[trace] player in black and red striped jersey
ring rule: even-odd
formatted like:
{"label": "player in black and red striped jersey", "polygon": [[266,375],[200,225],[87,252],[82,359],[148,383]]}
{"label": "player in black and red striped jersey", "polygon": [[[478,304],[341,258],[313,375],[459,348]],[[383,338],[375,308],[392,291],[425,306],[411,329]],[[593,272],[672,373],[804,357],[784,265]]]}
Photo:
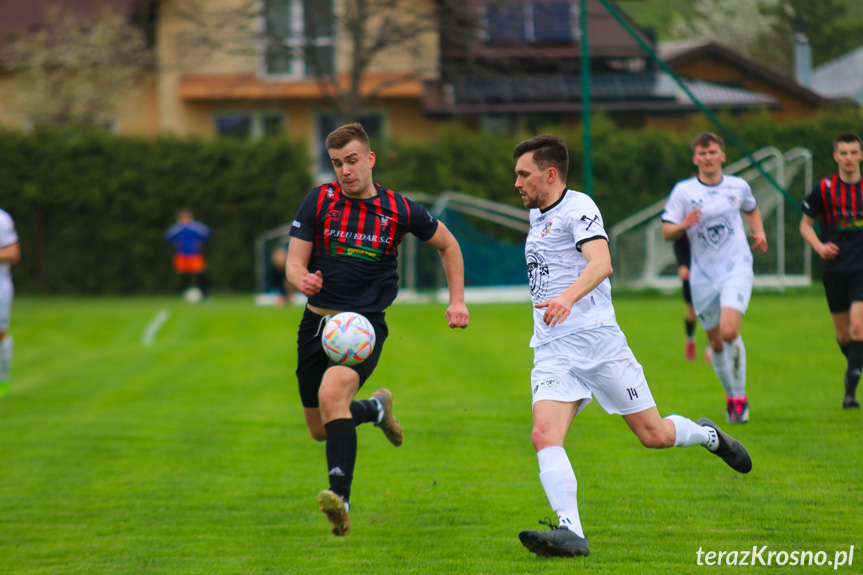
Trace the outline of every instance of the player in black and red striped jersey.
{"label": "player in black and red striped jersey", "polygon": [[[863,160],[863,139],[851,133],[838,136],[833,142],[833,156],[838,166],[838,172],[821,179],[803,203],[803,215],[800,226],[801,234],[823,260],[823,280],[829,309],[833,319],[837,341],[847,360],[843,409],[859,408],[856,392],[863,366],[863,194],[860,165]],[[815,232],[813,224],[818,219],[821,237]]]}
{"label": "player in black and red striped jersey", "polygon": [[[349,499],[357,451],[356,425],[374,422],[395,446],[402,445],[402,429],[392,413],[392,393],[384,388],[378,389],[369,400],[354,400],[355,395],[375,369],[388,334],[384,311],[395,300],[398,290],[397,260],[399,244],[409,232],[439,251],[449,289],[449,304],[444,317],[451,328],[466,328],[470,319],[464,299],[464,271],[462,254],[458,243],[450,231],[419,204],[374,182],[371,176],[376,157],[371,150],[368,135],[359,123],[339,127],[327,137],[326,145],[337,179],[312,190],[299,208],[291,230],[286,273],[289,282],[309,298],[299,327],[297,376],[307,426],[314,440],[325,441],[330,488],[319,492],[319,506],[329,517],[334,535],[345,535],[350,528]],[[326,317],[344,311],[358,312],[372,321],[376,334],[376,346],[370,357],[357,366],[335,365],[323,351],[319,335]]]}

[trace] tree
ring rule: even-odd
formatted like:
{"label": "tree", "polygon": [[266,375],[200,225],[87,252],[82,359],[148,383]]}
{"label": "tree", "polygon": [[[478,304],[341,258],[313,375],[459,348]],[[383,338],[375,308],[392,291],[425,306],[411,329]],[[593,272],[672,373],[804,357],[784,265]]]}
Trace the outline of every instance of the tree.
{"label": "tree", "polygon": [[850,18],[849,5],[848,0],[782,0],[775,5],[765,7],[765,13],[773,19],[772,28],[766,38],[765,47],[769,46],[771,54],[764,48],[762,57],[771,59],[781,66],[781,71],[789,75],[793,73],[793,49],[795,33],[802,27],[807,34],[812,48],[813,64],[817,65],[834,58],[860,45],[863,32],[863,20]]}
{"label": "tree", "polygon": [[[437,61],[429,61],[425,45],[429,40],[427,33],[437,30],[440,23],[437,2],[413,0],[346,0],[334,3],[329,0],[239,0],[232,7],[217,10],[203,0],[182,0],[177,7],[181,19],[186,25],[182,40],[184,56],[203,62],[208,58],[228,56],[262,57],[261,41],[266,67],[300,69],[299,77],[314,78],[326,100],[342,121],[355,121],[360,115],[366,102],[389,87],[420,79],[435,69]],[[367,82],[370,72],[379,69],[393,70],[386,79],[373,83]],[[347,56],[346,64],[340,67],[336,64],[342,56]],[[342,38],[343,46],[335,46],[334,37]]]}
{"label": "tree", "polygon": [[74,124],[85,125],[100,124],[110,119],[117,102],[117,96],[126,92],[139,81],[145,70],[153,64],[152,52],[148,47],[142,31],[127,21],[124,16],[106,8],[89,15],[83,14],[55,4],[46,6],[46,24],[43,28],[17,36],[11,45],[5,64],[13,73],[17,73],[23,84],[17,105],[23,114],[38,124],[63,125]]}
{"label": "tree", "polygon": [[780,0],[762,0],[753,2],[752,0],[698,0],[695,4],[695,16],[688,20],[680,18],[674,21],[669,33],[672,38],[679,39],[697,38],[713,41],[733,49],[751,58],[758,52],[761,40],[775,25],[775,17],[767,9],[779,4]]}

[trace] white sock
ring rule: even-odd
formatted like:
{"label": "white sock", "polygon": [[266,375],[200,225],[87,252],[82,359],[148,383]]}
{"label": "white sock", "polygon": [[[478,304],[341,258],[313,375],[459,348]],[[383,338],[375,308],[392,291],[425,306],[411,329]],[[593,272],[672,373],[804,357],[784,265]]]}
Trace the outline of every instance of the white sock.
{"label": "white sock", "polygon": [[729,360],[729,355],[730,345],[724,345],[723,350],[719,351],[711,349],[713,369],[717,376],[725,391],[727,396],[734,396],[735,378]]}
{"label": "white sock", "polygon": [[555,446],[542,449],[537,454],[540,471],[539,476],[549,502],[552,508],[558,516],[560,525],[567,528],[580,537],[584,537],[577,504],[577,481],[564,447]]}
{"label": "white sock", "polygon": [[700,445],[706,446],[710,440],[709,431],[713,431],[712,428],[699,425],[689,419],[679,415],[674,414],[664,418],[673,422],[675,429],[675,447],[686,447]]}
{"label": "white sock", "polygon": [[7,381],[10,379],[11,369],[11,363],[13,347],[13,341],[12,336],[7,334],[0,344],[0,381]]}
{"label": "white sock", "polygon": [[742,397],[746,396],[746,353],[744,344],[741,336],[739,336],[728,345],[731,351],[731,368],[734,382],[733,387],[733,397]]}

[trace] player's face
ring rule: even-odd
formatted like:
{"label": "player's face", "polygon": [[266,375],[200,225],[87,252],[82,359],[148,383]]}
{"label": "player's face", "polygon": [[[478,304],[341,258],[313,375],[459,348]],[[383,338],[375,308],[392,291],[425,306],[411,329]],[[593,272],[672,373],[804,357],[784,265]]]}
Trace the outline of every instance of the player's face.
{"label": "player's face", "polygon": [[863,152],[858,142],[837,142],[833,155],[841,172],[847,174],[855,174],[859,169],[860,164],[863,159]]}
{"label": "player's face", "polygon": [[707,147],[696,146],[693,158],[694,163],[698,168],[700,179],[712,179],[721,173],[722,164],[725,162],[725,155],[719,144],[715,142],[711,142]]}
{"label": "player's face", "polygon": [[549,196],[549,191],[546,184],[549,169],[543,170],[533,160],[534,152],[530,152],[524,154],[518,158],[515,170],[517,176],[515,186],[518,190],[523,202],[525,208],[529,209],[546,207],[546,201]]}
{"label": "player's face", "polygon": [[364,145],[357,141],[351,141],[341,149],[329,149],[328,152],[338,181],[346,195],[354,197],[369,197],[374,195],[374,188],[372,180],[372,168],[375,162],[375,156],[373,152],[366,150]]}

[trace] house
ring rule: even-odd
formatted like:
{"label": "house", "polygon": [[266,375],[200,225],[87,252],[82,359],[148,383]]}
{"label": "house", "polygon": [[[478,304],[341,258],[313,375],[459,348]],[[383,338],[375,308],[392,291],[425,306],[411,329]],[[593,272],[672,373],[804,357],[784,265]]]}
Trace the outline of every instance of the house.
{"label": "house", "polygon": [[661,60],[678,76],[732,89],[743,90],[772,99],[774,103],[767,107],[776,119],[792,119],[806,116],[821,110],[835,108],[834,104],[821,95],[790,78],[780,75],[718,43],[707,41],[697,42],[663,43],[658,46],[658,54]]}
{"label": "house", "polygon": [[824,97],[841,102],[852,101],[863,108],[863,45],[853,50],[813,69],[812,74],[812,88]]}
{"label": "house", "polygon": [[[133,87],[120,94],[103,122],[118,133],[151,135],[168,134],[248,138],[280,133],[306,139],[316,154],[318,170],[327,170],[323,138],[340,122],[332,103],[354,111],[373,136],[430,139],[441,121],[459,120],[476,129],[512,131],[552,122],[579,123],[582,112],[580,0],[405,0],[392,14],[377,14],[366,20],[365,45],[354,45],[344,20],[335,16],[345,0],[220,0],[64,0],[58,3],[80,13],[91,13],[106,4],[139,25],[156,55],[157,64]],[[657,48],[652,38],[620,13],[621,20],[635,31],[636,38],[596,0],[587,0],[591,106],[623,126],[659,125],[679,128],[700,112],[678,85],[641,47]],[[766,107],[778,116],[807,114],[830,105],[828,100],[749,61],[716,43],[691,46],[659,46],[660,55],[704,106],[739,113]],[[45,4],[34,2],[0,2],[0,52],[18,34],[46,26]],[[34,120],[16,112],[15,99],[28,94],[12,70],[0,71],[0,123],[26,129]],[[352,74],[358,60],[367,62],[361,74]],[[447,18],[441,21],[427,17],[437,9]],[[374,54],[362,51],[374,45]]]}

